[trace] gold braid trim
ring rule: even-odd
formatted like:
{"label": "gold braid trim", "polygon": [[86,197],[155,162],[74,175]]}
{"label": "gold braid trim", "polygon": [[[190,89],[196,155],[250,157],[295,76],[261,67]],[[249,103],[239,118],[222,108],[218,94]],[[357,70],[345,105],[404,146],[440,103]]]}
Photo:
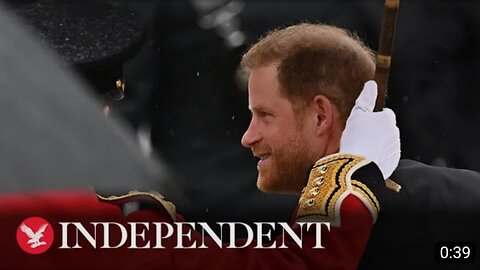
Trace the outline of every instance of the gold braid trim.
{"label": "gold braid trim", "polygon": [[352,186],[354,192],[359,193],[360,196],[356,196],[364,199],[369,203],[367,205],[371,206],[376,213],[380,213],[380,204],[377,199],[376,197],[366,185],[356,180],[351,180]]}
{"label": "gold braid trim", "polygon": [[330,222],[332,226],[340,226],[340,207],[344,199],[350,194],[352,194],[359,198],[371,212],[374,222],[380,207],[374,194],[362,183],[355,181],[352,185],[351,175],[358,169],[370,162],[361,157],[347,154],[335,154],[323,158],[316,162],[310,173],[308,181],[306,186],[303,190],[299,202],[299,209],[297,213],[296,221],[313,221]]}
{"label": "gold braid trim", "polygon": [[128,193],[123,195],[117,196],[111,196],[105,197],[98,194],[97,193],[97,197],[102,201],[120,203],[128,202],[133,201],[139,199],[144,199],[156,202],[161,204],[165,208],[169,215],[174,222],[176,219],[176,208],[174,204],[164,199],[164,196],[159,193],[155,191],[145,192],[135,191],[131,191]]}

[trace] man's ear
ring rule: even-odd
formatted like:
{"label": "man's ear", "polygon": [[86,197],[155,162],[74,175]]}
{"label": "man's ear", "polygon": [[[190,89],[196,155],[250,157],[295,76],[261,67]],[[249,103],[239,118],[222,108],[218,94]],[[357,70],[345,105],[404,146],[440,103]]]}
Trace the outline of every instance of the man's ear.
{"label": "man's ear", "polygon": [[336,107],[334,105],[326,96],[322,95],[316,95],[313,100],[313,106],[314,112],[317,116],[316,129],[316,135],[324,135],[329,132],[333,125],[335,114]]}

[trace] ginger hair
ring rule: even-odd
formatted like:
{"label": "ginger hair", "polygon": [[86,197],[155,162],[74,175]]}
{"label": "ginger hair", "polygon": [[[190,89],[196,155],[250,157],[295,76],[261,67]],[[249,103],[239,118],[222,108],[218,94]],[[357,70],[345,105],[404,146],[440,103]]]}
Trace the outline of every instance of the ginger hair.
{"label": "ginger hair", "polygon": [[253,69],[273,64],[277,65],[277,75],[280,85],[280,92],[293,103],[295,107],[302,108],[307,104],[317,95],[321,94],[329,98],[339,111],[342,120],[346,121],[357,97],[366,81],[373,79],[375,70],[375,53],[369,48],[354,34],[346,30],[333,26],[322,24],[301,23],[281,29],[274,30],[270,32],[251,47],[242,57],[241,66],[245,72],[250,73]]}

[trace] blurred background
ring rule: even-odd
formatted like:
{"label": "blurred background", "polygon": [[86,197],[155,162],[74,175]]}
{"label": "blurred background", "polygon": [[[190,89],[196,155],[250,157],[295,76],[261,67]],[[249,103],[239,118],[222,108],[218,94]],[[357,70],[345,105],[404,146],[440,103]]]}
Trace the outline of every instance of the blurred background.
{"label": "blurred background", "polygon": [[[154,156],[173,171],[174,185],[186,195],[176,203],[180,211],[188,220],[203,221],[233,220],[254,221],[287,221],[298,199],[294,196],[266,195],[256,190],[256,160],[248,149],[241,147],[240,140],[249,123],[245,78],[237,76],[238,63],[243,52],[264,33],[271,29],[301,22],[320,22],[332,24],[355,31],[374,50],[377,46],[384,0],[308,0],[275,1],[259,0],[252,1],[228,0],[148,0],[126,1],[108,1],[126,8],[140,17],[145,26],[145,35],[140,48],[124,66],[124,77],[127,85],[125,98],[111,106],[111,115],[122,118],[134,130],[139,144],[145,155]],[[480,114],[477,109],[480,99],[480,1],[450,0],[401,0],[386,107],[392,108],[396,113],[402,140],[402,157],[435,165],[480,170],[477,154],[480,146],[477,136]],[[11,9],[16,9],[32,1],[5,1]]]}

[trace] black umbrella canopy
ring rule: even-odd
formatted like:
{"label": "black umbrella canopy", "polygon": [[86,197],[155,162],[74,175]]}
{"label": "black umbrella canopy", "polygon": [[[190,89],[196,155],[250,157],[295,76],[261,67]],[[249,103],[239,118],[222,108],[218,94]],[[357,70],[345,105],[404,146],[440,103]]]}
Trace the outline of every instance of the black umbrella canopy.
{"label": "black umbrella canopy", "polygon": [[117,119],[107,119],[101,112],[101,105],[90,96],[82,81],[61,65],[59,60],[23,27],[16,18],[9,14],[0,5],[0,191],[4,192],[59,188],[84,187],[93,187],[102,192],[111,193],[123,192],[134,189],[144,190],[155,189],[162,193],[175,195],[174,185],[166,167],[160,163],[143,156],[131,133]]}

